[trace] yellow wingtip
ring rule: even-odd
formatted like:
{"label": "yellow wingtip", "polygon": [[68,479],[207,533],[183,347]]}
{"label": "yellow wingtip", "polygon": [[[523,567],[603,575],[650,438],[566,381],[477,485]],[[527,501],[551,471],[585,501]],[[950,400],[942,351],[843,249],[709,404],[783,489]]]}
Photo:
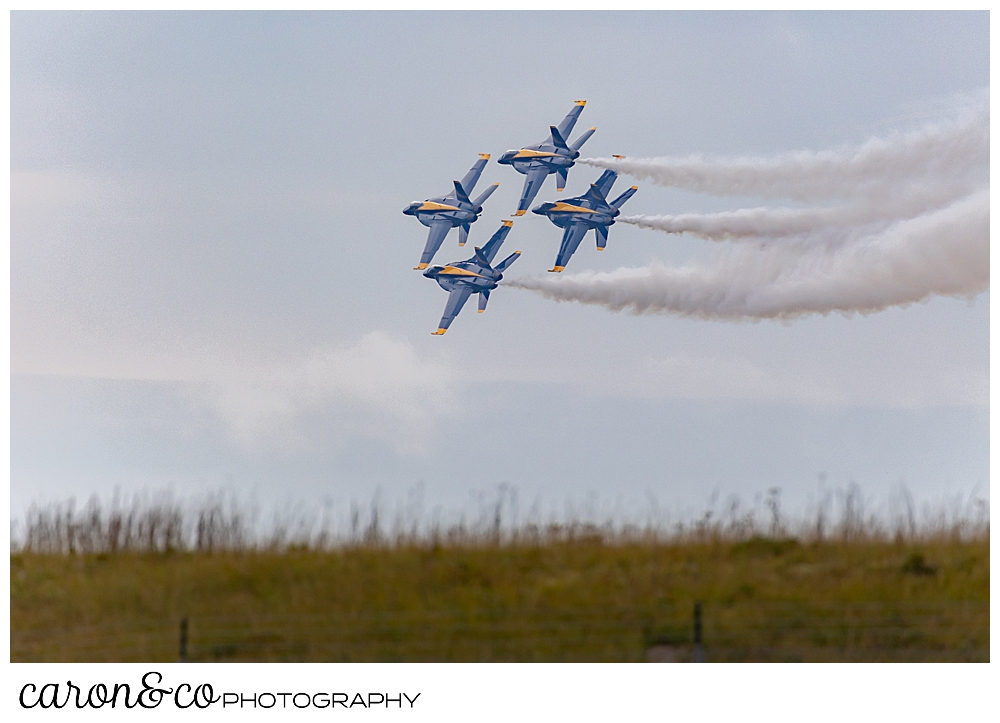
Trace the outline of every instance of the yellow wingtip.
{"label": "yellow wingtip", "polygon": [[435,331],[430,333],[433,335],[444,335],[447,330],[443,328],[439,328]]}
{"label": "yellow wingtip", "polygon": [[615,158],[620,159],[624,159],[625,157],[624,155],[614,154],[612,154],[612,157]]}
{"label": "yellow wingtip", "polygon": [[638,190],[638,186],[630,186],[631,190]]}
{"label": "yellow wingtip", "polygon": [[457,245],[460,247],[464,247],[466,244],[463,242],[461,242]]}
{"label": "yellow wingtip", "polygon": [[513,216],[519,217],[525,215],[526,211],[524,210],[517,210]]}
{"label": "yellow wingtip", "polygon": [[477,310],[478,313],[484,313],[484,310],[482,309]]}
{"label": "yellow wingtip", "polygon": [[585,106],[587,102],[586,100],[575,100],[575,105],[581,106]]}
{"label": "yellow wingtip", "polygon": [[422,270],[427,268],[429,264],[425,263],[421,263],[414,267],[413,266],[414,270]]}
{"label": "yellow wingtip", "polygon": [[487,153],[480,153],[478,158],[485,160],[489,160],[491,156]]}
{"label": "yellow wingtip", "polygon": [[513,221],[509,220],[504,220],[501,222],[502,226],[511,227],[513,226]]}
{"label": "yellow wingtip", "polygon": [[597,127],[595,126],[590,128],[591,131],[596,131],[597,129]]}
{"label": "yellow wingtip", "polygon": [[549,270],[549,272],[558,273],[563,271],[565,267],[561,266],[554,266],[553,268]]}

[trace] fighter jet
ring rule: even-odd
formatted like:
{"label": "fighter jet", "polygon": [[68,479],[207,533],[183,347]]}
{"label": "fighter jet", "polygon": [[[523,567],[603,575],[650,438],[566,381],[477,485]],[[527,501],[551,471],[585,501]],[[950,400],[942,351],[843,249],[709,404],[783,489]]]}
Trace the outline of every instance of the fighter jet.
{"label": "fighter jet", "polygon": [[515,216],[524,215],[548,174],[557,173],[557,190],[561,192],[565,188],[568,172],[580,154],[580,149],[596,130],[596,126],[591,128],[580,136],[572,145],[567,145],[567,139],[587,102],[579,99],[573,108],[558,126],[550,126],[550,137],[541,143],[517,150],[508,150],[497,163],[510,165],[519,172],[527,176]]}
{"label": "fighter jet", "polygon": [[634,185],[609,204],[605,197],[610,191],[618,175],[616,171],[606,170],[585,194],[565,201],[544,203],[533,209],[533,213],[546,216],[556,225],[565,229],[554,267],[549,272],[562,272],[586,233],[593,228],[595,233],[598,250],[604,250],[607,242],[609,227],[614,224],[620,208],[638,189]]}
{"label": "fighter jet", "polygon": [[443,335],[473,292],[479,294],[478,309],[480,314],[485,310],[491,290],[496,288],[502,277],[502,272],[516,260],[522,252],[516,251],[494,267],[490,266],[513,223],[513,221],[506,220],[483,248],[475,248],[475,256],[465,261],[451,263],[445,266],[433,266],[424,271],[424,276],[436,280],[441,287],[450,293],[439,327],[432,335]]}
{"label": "fighter jet", "polygon": [[424,225],[429,227],[428,236],[420,262],[414,269],[421,270],[426,268],[451,229],[459,226],[459,246],[464,246],[467,240],[471,224],[477,220],[482,210],[482,206],[500,184],[494,183],[473,201],[469,197],[490,157],[490,154],[480,154],[479,159],[461,181],[454,181],[454,190],[446,196],[432,198],[422,202],[414,201],[403,210],[403,214],[415,216]]}

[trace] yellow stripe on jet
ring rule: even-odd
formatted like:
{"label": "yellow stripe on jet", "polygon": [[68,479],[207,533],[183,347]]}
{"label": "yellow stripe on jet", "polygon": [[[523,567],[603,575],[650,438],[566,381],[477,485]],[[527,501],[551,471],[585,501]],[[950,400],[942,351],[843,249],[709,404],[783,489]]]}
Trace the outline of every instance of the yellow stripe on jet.
{"label": "yellow stripe on jet", "polygon": [[454,206],[427,201],[422,204],[417,210],[419,211],[438,210],[449,211],[453,210],[457,211],[462,209]]}
{"label": "yellow stripe on jet", "polygon": [[476,273],[468,270],[452,266],[445,266],[442,270],[437,273],[440,275],[446,275],[469,276],[482,278],[482,275]]}
{"label": "yellow stripe on jet", "polygon": [[597,213],[597,211],[590,209],[562,202],[556,202],[551,209],[551,211],[558,212],[590,213]]}
{"label": "yellow stripe on jet", "polygon": [[546,157],[553,157],[558,154],[551,152],[544,152],[526,149],[522,149],[516,153],[516,155],[512,158],[523,158]]}

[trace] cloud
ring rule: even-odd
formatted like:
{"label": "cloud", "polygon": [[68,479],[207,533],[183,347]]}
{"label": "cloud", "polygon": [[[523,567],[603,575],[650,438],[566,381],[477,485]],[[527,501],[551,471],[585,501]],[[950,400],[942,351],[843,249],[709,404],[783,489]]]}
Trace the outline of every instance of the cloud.
{"label": "cloud", "polygon": [[412,345],[376,330],[349,346],[318,348],[290,363],[216,373],[208,383],[210,406],[223,418],[233,438],[246,449],[297,455],[319,452],[325,447],[339,446],[358,436],[382,440],[401,453],[419,454],[441,419],[456,409],[459,401],[452,387],[455,375],[446,359],[422,359]]}

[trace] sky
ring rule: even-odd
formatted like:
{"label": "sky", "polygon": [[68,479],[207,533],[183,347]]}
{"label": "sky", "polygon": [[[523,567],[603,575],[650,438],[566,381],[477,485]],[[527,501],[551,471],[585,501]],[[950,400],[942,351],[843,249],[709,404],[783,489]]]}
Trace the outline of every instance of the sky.
{"label": "sky", "polygon": [[[482,316],[466,309],[443,338],[434,336],[446,294],[415,270],[427,229],[400,212],[409,202],[444,194],[478,157],[541,141],[578,98],[588,101],[577,130],[598,126],[584,157],[757,157],[845,148],[919,129],[989,90],[989,25],[987,12],[889,13],[470,13],[429,12],[177,13],[14,13],[11,17],[11,511],[16,516],[33,503],[168,491],[183,498],[223,492],[265,506],[420,505],[425,515],[478,511],[503,488],[515,516],[692,515],[737,498],[750,505],[777,486],[788,509],[804,509],[855,484],[873,506],[904,488],[928,502],[989,497],[989,293],[930,299],[873,313],[812,314],[785,320],[740,321],[629,313],[551,299],[523,288],[500,287]],[[618,223],[601,255],[585,240],[567,271],[687,264],[709,259],[714,241]],[[618,185],[639,184],[627,214],[705,213],[795,202],[664,187],[624,175]],[[562,232],[541,216],[518,218],[502,252],[524,252],[506,277],[533,277],[551,267]],[[501,182],[469,238],[481,245],[516,206],[524,177],[491,161],[478,186]],[[570,171],[566,195],[580,195],[601,171],[580,163]],[[453,232],[434,261],[467,259]],[[536,201],[558,198],[550,178]]]}

